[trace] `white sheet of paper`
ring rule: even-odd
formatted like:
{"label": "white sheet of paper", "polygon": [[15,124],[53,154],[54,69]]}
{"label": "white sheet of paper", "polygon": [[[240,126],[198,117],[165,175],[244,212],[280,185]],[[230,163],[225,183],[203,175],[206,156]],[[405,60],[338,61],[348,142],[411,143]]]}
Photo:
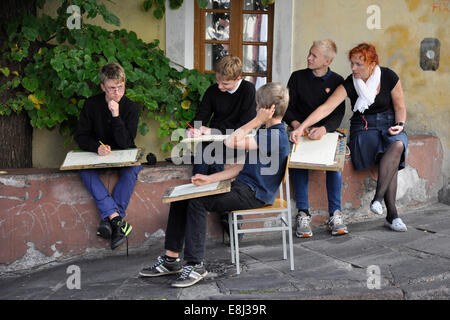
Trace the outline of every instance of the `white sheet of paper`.
{"label": "white sheet of paper", "polygon": [[111,154],[104,156],[100,156],[96,153],[92,152],[84,152],[72,151],[68,153],[63,164],[63,167],[101,164],[112,163],[135,162],[138,150],[139,149],[131,149],[129,150],[114,150]]}
{"label": "white sheet of paper", "polygon": [[290,161],[293,162],[307,163],[325,165],[332,165],[335,161],[335,157],[336,149],[338,141],[339,133],[335,132],[326,134],[319,140],[313,140],[302,137],[301,138],[296,148],[294,146],[291,154]]}
{"label": "white sheet of paper", "polygon": [[170,195],[170,197],[182,196],[183,195],[202,192],[211,191],[215,190],[218,188],[219,182],[214,182],[216,183],[206,184],[208,185],[199,186],[192,184],[187,184],[178,186],[173,189]]}
{"label": "white sheet of paper", "polygon": [[[180,142],[184,143],[199,142],[218,141],[222,141],[226,139],[229,135],[202,135],[202,136],[190,138],[185,138]],[[246,137],[251,137],[256,135],[256,131],[254,130],[253,130],[248,134],[247,133]]]}

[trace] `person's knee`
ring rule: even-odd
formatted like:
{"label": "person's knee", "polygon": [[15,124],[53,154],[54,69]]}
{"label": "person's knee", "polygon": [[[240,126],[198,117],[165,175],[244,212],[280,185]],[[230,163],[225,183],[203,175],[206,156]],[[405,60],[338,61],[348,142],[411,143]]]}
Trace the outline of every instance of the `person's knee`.
{"label": "person's knee", "polygon": [[395,153],[399,156],[403,153],[404,147],[403,142],[401,141],[394,141],[391,146],[391,147]]}

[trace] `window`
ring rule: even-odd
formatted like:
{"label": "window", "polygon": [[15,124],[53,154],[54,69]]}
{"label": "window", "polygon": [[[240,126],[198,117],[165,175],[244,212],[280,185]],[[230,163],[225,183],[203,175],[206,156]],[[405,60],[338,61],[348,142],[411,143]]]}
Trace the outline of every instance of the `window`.
{"label": "window", "polygon": [[207,9],[202,9],[195,5],[194,66],[202,72],[213,73],[215,63],[225,55],[232,54],[240,57],[243,63],[243,77],[254,84],[256,88],[272,80],[273,13],[274,9],[272,4],[267,8],[263,7],[258,0],[209,0]]}

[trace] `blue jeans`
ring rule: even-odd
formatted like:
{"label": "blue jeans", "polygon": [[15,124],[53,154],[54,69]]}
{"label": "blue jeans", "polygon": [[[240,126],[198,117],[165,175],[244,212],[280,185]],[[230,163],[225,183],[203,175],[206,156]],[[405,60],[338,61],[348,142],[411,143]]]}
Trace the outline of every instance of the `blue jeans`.
{"label": "blue jeans", "polygon": [[[328,211],[331,217],[336,209],[341,211],[341,200],[342,178],[342,173],[339,171],[326,171],[326,183],[328,202]],[[309,209],[308,193],[309,177],[307,169],[292,169],[292,178],[296,199],[296,205],[297,209]]]}
{"label": "blue jeans", "polygon": [[99,174],[101,169],[88,169],[80,170],[80,176],[89,193],[91,194],[96,204],[102,219],[106,219],[110,215],[116,212],[123,218],[126,214],[126,208],[127,208],[134,189],[139,171],[142,169],[142,166],[132,166],[128,167],[124,167],[118,168],[119,172],[119,180],[115,186],[111,195],[101,180]]}

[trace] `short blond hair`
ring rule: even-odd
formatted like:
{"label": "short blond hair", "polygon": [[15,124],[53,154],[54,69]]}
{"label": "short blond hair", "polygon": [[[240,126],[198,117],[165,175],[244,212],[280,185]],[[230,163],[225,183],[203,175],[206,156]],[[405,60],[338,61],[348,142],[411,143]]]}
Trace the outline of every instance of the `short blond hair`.
{"label": "short blond hair", "polygon": [[227,81],[232,80],[236,80],[242,73],[242,63],[238,56],[231,55],[227,55],[222,58],[219,62],[217,62],[214,68],[217,75],[223,80]]}
{"label": "short blond hair", "polygon": [[120,64],[116,63],[108,63],[110,64],[103,65],[100,70],[99,74],[100,78],[102,84],[106,84],[104,83],[109,80],[114,80],[118,82],[125,82],[126,80],[125,72],[123,68]]}
{"label": "short blond hair", "polygon": [[334,41],[330,39],[326,39],[324,40],[318,40],[313,42],[313,46],[316,46],[324,49],[326,57],[332,60],[336,57],[337,53],[337,47]]}
{"label": "short blond hair", "polygon": [[274,118],[283,118],[288,106],[289,100],[289,92],[288,88],[276,82],[272,82],[264,85],[259,88],[256,93],[256,102],[259,107],[268,108],[275,104],[275,111],[273,115]]}

